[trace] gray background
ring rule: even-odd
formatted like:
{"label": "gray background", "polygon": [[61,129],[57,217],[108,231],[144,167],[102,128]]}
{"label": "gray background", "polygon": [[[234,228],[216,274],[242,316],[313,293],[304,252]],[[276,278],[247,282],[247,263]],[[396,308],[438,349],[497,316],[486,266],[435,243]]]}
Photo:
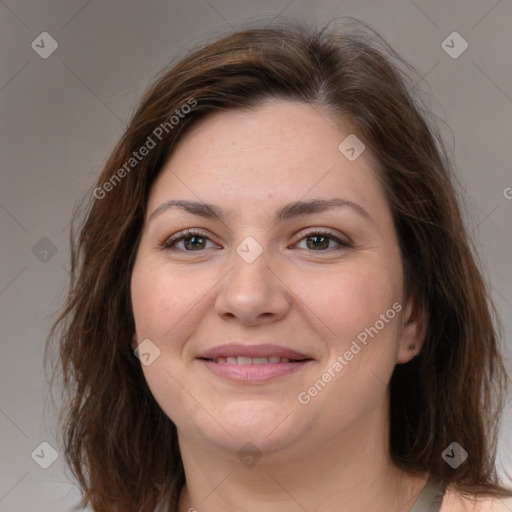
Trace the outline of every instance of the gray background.
{"label": "gray background", "polygon": [[[74,203],[89,190],[141,94],[156,72],[196,43],[212,38],[231,27],[280,16],[321,23],[340,16],[355,16],[372,25],[423,77],[422,86],[431,94],[433,111],[446,123],[444,132],[469,197],[468,224],[476,240],[504,325],[507,365],[511,371],[512,281],[510,262],[512,199],[511,158],[512,71],[510,66],[512,2],[505,0],[458,0],[328,1],[284,0],[263,2],[226,0],[130,1],[73,0],[44,1],[3,0],[0,4],[0,99],[1,113],[0,240],[2,251],[0,274],[1,343],[0,372],[0,512],[69,511],[79,496],[61,456],[47,469],[42,469],[30,456],[43,440],[59,451],[56,439],[56,412],[47,402],[47,388],[42,362],[45,337],[66,290],[69,264],[68,227]],[[509,403],[501,433],[499,458],[501,466],[512,472],[511,408]],[[455,60],[440,45],[455,30],[470,44],[467,50]],[[59,43],[57,50],[45,60],[30,45],[45,30]],[[49,460],[49,449],[38,449],[39,461]]]}

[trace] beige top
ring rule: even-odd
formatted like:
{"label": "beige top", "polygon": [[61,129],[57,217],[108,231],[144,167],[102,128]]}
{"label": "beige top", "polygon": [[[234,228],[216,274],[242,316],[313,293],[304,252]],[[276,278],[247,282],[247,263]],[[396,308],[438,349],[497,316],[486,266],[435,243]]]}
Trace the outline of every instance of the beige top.
{"label": "beige top", "polygon": [[467,498],[462,496],[454,489],[449,487],[446,491],[445,494],[440,512],[512,512],[512,497],[507,498],[487,497],[477,497]]}
{"label": "beige top", "polygon": [[444,494],[444,488],[436,484],[429,480],[415,502],[410,512],[440,512]]}
{"label": "beige top", "polygon": [[512,497],[508,498],[500,498],[482,497],[471,499],[462,497],[456,490],[450,487],[445,489],[441,486],[430,481],[428,481],[413,506],[410,512],[512,512]]}

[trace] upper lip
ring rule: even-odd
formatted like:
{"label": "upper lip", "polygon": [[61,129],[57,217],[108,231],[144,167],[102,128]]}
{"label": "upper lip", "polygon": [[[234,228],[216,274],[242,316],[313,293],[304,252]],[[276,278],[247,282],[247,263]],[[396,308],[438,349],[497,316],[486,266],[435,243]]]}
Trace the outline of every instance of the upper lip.
{"label": "upper lip", "polygon": [[257,358],[260,357],[281,357],[293,360],[297,360],[312,359],[308,355],[289,348],[270,344],[247,345],[241,344],[231,343],[214,347],[201,353],[197,358],[208,359],[215,359],[221,357],[236,357],[236,356]]}

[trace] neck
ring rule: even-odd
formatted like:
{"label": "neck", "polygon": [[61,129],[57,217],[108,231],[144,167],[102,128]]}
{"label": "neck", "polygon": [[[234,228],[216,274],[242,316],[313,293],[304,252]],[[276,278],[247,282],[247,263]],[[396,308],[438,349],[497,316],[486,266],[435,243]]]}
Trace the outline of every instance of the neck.
{"label": "neck", "polygon": [[400,510],[404,512],[409,511],[426,482],[426,476],[412,476],[397,468],[390,459],[388,448],[387,400],[383,400],[382,410],[375,410],[361,421],[330,439],[322,438],[322,444],[318,442],[319,438],[305,440],[299,447],[295,446],[284,453],[263,453],[261,459],[253,467],[246,467],[230,453],[194,442],[180,434],[180,444],[187,482],[180,496],[178,512],[217,512],[228,510],[238,510],[246,512],[290,512],[318,510],[325,512],[360,512],[377,509],[384,512]]}

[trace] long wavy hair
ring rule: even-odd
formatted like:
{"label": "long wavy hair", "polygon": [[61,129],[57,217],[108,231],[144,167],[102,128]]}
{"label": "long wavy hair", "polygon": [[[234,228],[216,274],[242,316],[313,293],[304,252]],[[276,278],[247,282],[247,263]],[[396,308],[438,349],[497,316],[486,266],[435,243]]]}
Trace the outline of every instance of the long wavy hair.
{"label": "long wavy hair", "polygon": [[[426,325],[424,344],[419,355],[407,364],[397,365],[390,382],[390,454],[395,465],[412,474],[429,473],[431,478],[471,495],[511,496],[498,478],[495,461],[499,419],[507,389],[507,379],[499,344],[499,323],[472,244],[463,221],[461,201],[451,159],[442,142],[435,121],[418,93],[414,72],[375,32],[354,21],[347,24],[333,24],[320,30],[287,21],[269,28],[244,28],[198,48],[158,76],[141,101],[87,199],[78,228],[71,228],[71,279],[67,300],[51,331],[46,350],[55,339],[59,346],[50,385],[61,369],[62,408],[59,423],[65,457],[82,491],[82,506],[90,505],[95,512],[150,512],[175,510],[185,478],[175,426],[154,400],[131,346],[135,328],[130,296],[131,272],[145,216],[150,188],[178,142],[198,120],[215,111],[253,108],[269,97],[321,106],[348,124],[368,148],[392,211],[401,251],[407,294],[415,294]],[[453,470],[440,455],[455,440],[469,453],[469,460]]]}

